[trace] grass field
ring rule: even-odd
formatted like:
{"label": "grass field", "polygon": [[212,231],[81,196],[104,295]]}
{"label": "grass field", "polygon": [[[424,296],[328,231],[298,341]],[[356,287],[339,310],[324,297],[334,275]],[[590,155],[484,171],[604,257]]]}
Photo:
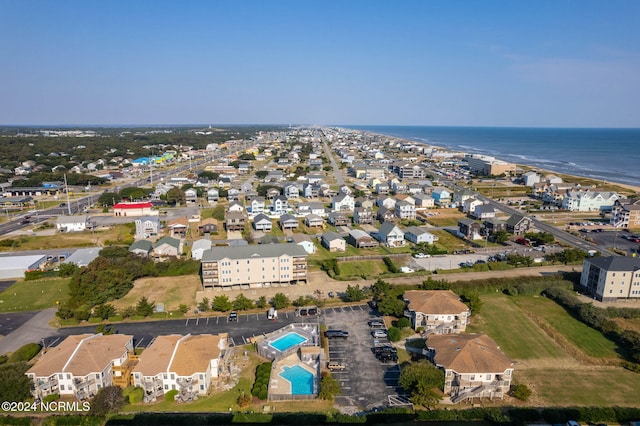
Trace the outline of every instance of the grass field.
{"label": "grass field", "polygon": [[339,264],[340,276],[361,276],[363,275],[371,277],[381,274],[388,273],[388,271],[382,260],[372,260],[368,261],[348,262],[340,262]]}
{"label": "grass field", "polygon": [[617,367],[595,368],[584,368],[573,370],[550,367],[552,368],[516,370],[514,374],[517,383],[524,383],[534,390],[534,397],[530,403],[545,406],[632,406],[637,407],[640,400],[640,386],[638,386],[638,374]]}
{"label": "grass field", "polygon": [[463,240],[453,235],[447,231],[442,230],[429,231],[440,239],[434,244],[438,247],[449,250],[450,251],[469,248],[471,246]]}
{"label": "grass field", "polygon": [[3,238],[3,240],[10,239],[19,242],[12,247],[0,247],[0,251],[25,250],[37,250],[57,248],[82,247],[103,246],[113,243],[119,244],[132,243],[133,239],[131,227],[124,225],[118,225],[106,230],[92,231],[86,231],[74,233],[66,233],[62,238],[61,234],[45,235],[28,235],[14,236]]}
{"label": "grass field", "polygon": [[613,342],[605,337],[599,332],[589,327],[571,316],[560,306],[554,302],[544,297],[516,297],[515,301],[523,310],[542,318],[552,326],[556,330],[564,336],[567,340],[589,356],[599,358],[619,358],[617,351],[617,345]]}
{"label": "grass field", "polygon": [[71,278],[53,278],[30,281],[21,281],[16,283],[0,294],[0,312],[9,312],[39,310],[57,306],[56,302],[63,304],[68,298],[68,285]]}
{"label": "grass field", "polygon": [[465,217],[462,213],[459,217],[429,217],[427,220],[428,223],[432,225],[437,227],[450,226],[457,226],[458,220]]}
{"label": "grass field", "polygon": [[482,296],[483,306],[480,315],[472,317],[472,323],[467,329],[472,332],[486,333],[495,340],[507,356],[513,359],[545,359],[552,360],[567,357],[563,350],[557,345],[525,315],[519,306],[515,304],[512,297],[500,293],[500,294]]}
{"label": "grass field", "polygon": [[135,305],[144,295],[150,301],[157,303],[164,303],[166,311],[177,310],[180,304],[184,304],[191,308],[195,307],[195,296],[197,291],[201,289],[200,278],[196,275],[186,275],[188,276],[168,277],[152,277],[142,278],[135,281],[133,289],[121,299],[109,302],[118,309]]}

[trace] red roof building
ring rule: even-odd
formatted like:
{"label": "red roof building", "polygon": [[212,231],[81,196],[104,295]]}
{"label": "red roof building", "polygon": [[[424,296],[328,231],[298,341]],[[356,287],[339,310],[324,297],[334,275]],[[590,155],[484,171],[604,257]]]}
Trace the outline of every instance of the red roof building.
{"label": "red roof building", "polygon": [[153,211],[153,206],[151,202],[123,202],[121,203],[117,203],[113,206],[114,216],[147,216],[158,215],[159,212],[157,210]]}

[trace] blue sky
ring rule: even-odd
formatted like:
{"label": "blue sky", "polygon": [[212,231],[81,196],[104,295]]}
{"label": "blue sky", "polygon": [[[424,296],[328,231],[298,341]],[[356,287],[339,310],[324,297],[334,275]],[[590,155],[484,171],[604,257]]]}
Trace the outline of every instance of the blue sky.
{"label": "blue sky", "polygon": [[640,127],[640,2],[634,0],[604,1],[577,0],[503,1],[333,1],[278,0],[246,1],[130,1],[0,0],[0,124],[289,124],[333,124],[576,127]]}

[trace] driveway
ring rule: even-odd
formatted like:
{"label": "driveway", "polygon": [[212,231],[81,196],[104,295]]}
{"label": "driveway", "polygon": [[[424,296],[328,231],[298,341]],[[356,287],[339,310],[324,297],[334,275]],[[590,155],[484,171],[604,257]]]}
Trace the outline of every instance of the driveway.
{"label": "driveway", "polygon": [[37,312],[25,312],[3,315],[0,318],[3,322],[3,326],[0,330],[4,335],[4,329],[11,331],[0,340],[0,354],[13,352],[28,343],[40,343],[43,339],[56,333],[56,329],[48,325],[49,321],[55,316],[56,308],[52,308]]}

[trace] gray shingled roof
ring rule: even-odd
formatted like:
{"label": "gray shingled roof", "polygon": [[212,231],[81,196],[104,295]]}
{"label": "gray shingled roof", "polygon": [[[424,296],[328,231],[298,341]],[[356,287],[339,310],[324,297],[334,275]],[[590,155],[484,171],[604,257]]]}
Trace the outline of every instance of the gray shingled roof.
{"label": "gray shingled roof", "polygon": [[213,247],[203,253],[202,261],[205,262],[217,261],[225,258],[234,259],[242,259],[262,257],[278,257],[282,255],[299,256],[307,256],[306,250],[297,244],[290,244],[285,244],[251,245],[240,247]]}
{"label": "gray shingled roof", "polygon": [[600,268],[605,269],[608,271],[633,271],[640,268],[640,258],[636,257],[616,257],[611,256],[607,257],[597,257],[585,259],[590,263]]}

